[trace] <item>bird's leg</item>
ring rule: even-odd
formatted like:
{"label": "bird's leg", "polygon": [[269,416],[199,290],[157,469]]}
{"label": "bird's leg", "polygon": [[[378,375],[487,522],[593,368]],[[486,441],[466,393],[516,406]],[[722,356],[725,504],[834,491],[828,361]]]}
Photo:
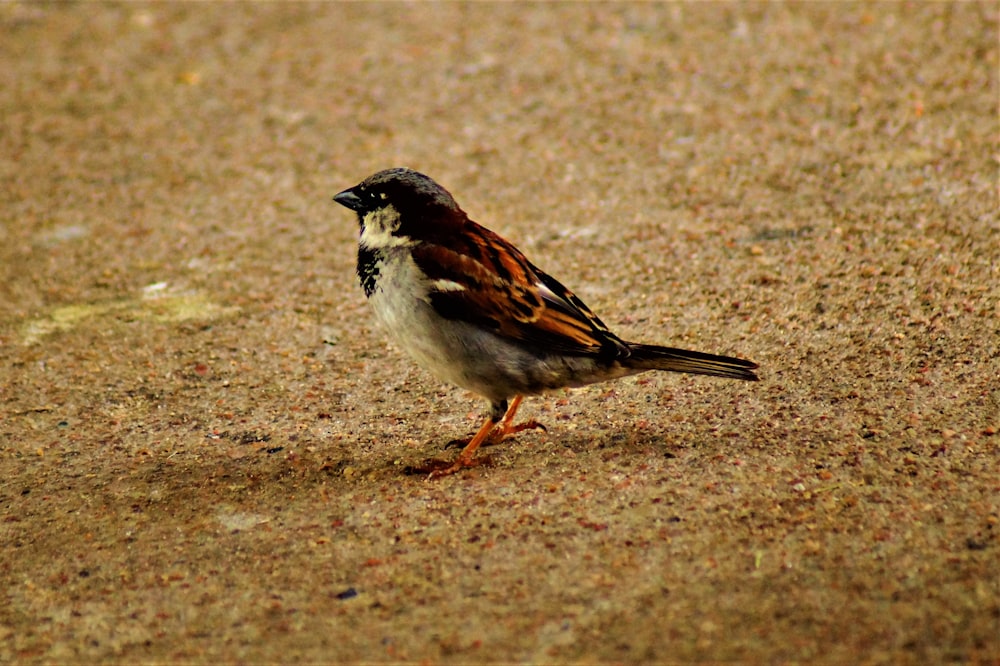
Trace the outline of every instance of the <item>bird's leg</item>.
{"label": "bird's leg", "polygon": [[[513,425],[514,418],[523,399],[522,395],[518,395],[513,398],[508,408],[506,401],[491,405],[491,417],[495,426],[488,436],[480,445],[485,446],[490,446],[498,444],[508,436],[529,429],[537,429],[546,430],[545,426],[537,421],[532,420],[517,425]],[[474,438],[461,438],[452,440],[445,445],[445,449],[467,446]]]}
{"label": "bird's leg", "polygon": [[491,415],[476,434],[462,450],[450,466],[446,461],[434,460],[426,461],[423,467],[419,471],[429,472],[427,479],[430,480],[452,474],[464,468],[477,466],[488,461],[489,457],[475,458],[476,452],[480,446],[488,437],[496,424],[496,420]]}
{"label": "bird's leg", "polygon": [[448,446],[464,443],[464,447],[453,463],[449,465],[445,461],[433,460],[426,461],[418,471],[429,472],[428,480],[452,474],[464,468],[477,466],[489,460],[489,458],[474,458],[479,447],[498,443],[511,434],[528,429],[540,429],[545,430],[545,426],[534,420],[513,426],[514,417],[524,397],[518,394],[508,406],[506,401],[492,403],[490,413],[482,427],[471,439],[464,441],[458,440],[450,442]]}
{"label": "bird's leg", "polygon": [[523,395],[516,395],[512,401],[498,427],[489,436],[489,444],[494,444],[498,443],[510,435],[519,432],[530,429],[537,429],[546,430],[546,427],[538,421],[532,420],[515,425],[513,423],[515,415],[523,399]]}

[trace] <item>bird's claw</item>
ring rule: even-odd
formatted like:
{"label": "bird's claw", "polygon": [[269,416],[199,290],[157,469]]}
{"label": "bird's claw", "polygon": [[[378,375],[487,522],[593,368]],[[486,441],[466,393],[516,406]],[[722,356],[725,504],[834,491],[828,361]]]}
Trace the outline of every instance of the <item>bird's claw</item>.
{"label": "bird's claw", "polygon": [[[511,435],[525,430],[538,429],[548,432],[546,426],[538,421],[532,420],[520,424],[514,425],[505,430],[499,427],[492,432],[482,444],[482,446],[492,446],[498,444]],[[445,450],[452,448],[464,447],[470,442],[472,438],[461,438],[449,441],[444,447]]]}
{"label": "bird's claw", "polygon": [[475,467],[491,463],[492,459],[488,456],[482,456],[466,460],[460,457],[453,461],[430,458],[415,466],[407,466],[403,472],[408,475],[426,475],[426,480],[432,480],[453,474],[463,469]]}

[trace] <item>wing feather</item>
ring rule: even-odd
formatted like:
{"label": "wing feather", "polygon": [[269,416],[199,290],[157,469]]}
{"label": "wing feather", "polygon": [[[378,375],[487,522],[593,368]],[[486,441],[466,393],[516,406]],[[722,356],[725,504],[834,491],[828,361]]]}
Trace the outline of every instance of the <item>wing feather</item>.
{"label": "wing feather", "polygon": [[610,361],[628,356],[629,350],[582,301],[557,281],[532,265],[523,254],[497,234],[477,225],[476,233],[461,236],[481,241],[456,249],[432,242],[422,242],[412,249],[413,259],[429,279],[431,302],[441,315],[449,319],[465,321],[491,329],[507,339],[544,347],[560,353],[583,355],[598,354]]}

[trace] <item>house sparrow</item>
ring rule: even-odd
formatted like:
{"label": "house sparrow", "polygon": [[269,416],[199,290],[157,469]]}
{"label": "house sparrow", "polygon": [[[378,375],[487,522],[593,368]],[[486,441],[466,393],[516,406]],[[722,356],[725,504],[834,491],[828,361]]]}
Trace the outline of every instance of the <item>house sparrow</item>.
{"label": "house sparrow", "polygon": [[496,443],[514,432],[543,426],[535,422],[514,425],[514,417],[523,397],[565,387],[577,387],[652,370],[680,372],[756,381],[755,362],[692,351],[625,341],[614,334],[577,296],[533,264],[509,241],[471,220],[448,191],[426,175],[404,167],[380,171],[334,196],[334,201],[357,213],[360,230],[357,276],[376,315],[397,344],[433,375],[485,397],[491,406],[485,422],[453,461],[430,460],[420,469],[434,479],[483,462],[476,450],[485,443]]}

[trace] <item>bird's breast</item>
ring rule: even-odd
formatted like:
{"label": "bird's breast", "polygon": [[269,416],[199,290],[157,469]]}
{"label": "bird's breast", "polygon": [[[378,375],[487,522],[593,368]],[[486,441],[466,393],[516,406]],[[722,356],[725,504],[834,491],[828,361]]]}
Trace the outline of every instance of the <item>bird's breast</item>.
{"label": "bird's breast", "polygon": [[402,248],[372,249],[360,246],[358,261],[358,276],[378,320],[395,336],[402,331],[424,328],[429,302],[427,280],[414,262],[410,252]]}

